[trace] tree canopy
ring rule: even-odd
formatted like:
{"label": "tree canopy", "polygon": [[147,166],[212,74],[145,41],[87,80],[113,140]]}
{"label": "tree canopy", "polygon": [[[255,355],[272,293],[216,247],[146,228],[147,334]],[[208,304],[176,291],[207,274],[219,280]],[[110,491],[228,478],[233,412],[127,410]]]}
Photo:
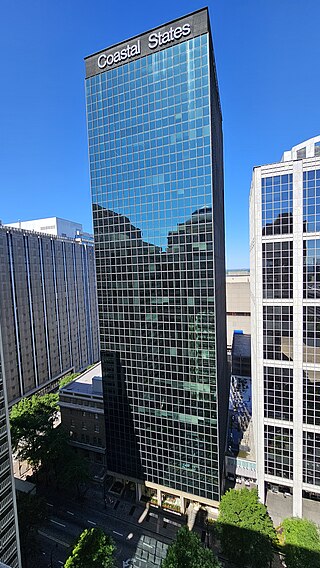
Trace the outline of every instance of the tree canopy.
{"label": "tree canopy", "polygon": [[219,568],[220,564],[210,549],[204,548],[197,534],[189,530],[187,526],[183,526],[178,532],[175,541],[169,546],[166,557],[162,563],[162,568]]}
{"label": "tree canopy", "polygon": [[11,438],[13,451],[17,453],[19,459],[28,461],[29,464],[37,470],[48,450],[44,447],[54,427],[54,422],[58,414],[58,394],[47,394],[42,396],[34,395],[32,397],[23,399],[13,406],[10,415],[10,422]]}
{"label": "tree canopy", "polygon": [[114,568],[115,564],[114,558],[115,546],[113,540],[99,528],[92,528],[90,529],[85,529],[80,535],[76,542],[71,554],[65,562],[64,568]]}
{"label": "tree canopy", "polygon": [[286,564],[288,568],[320,568],[320,539],[319,532],[315,523],[305,519],[295,518],[289,518],[284,520],[282,524],[284,536],[284,547]]}
{"label": "tree canopy", "polygon": [[46,503],[44,499],[36,495],[18,492],[17,493],[17,505],[19,528],[19,532],[21,551],[24,565],[28,566],[28,561],[32,556],[36,548],[35,542],[35,538],[38,529],[42,526],[48,515],[48,511]]}
{"label": "tree canopy", "polygon": [[257,568],[264,568],[269,566],[273,556],[273,544],[276,540],[276,533],[271,519],[265,506],[259,502],[257,491],[245,488],[238,490],[230,490],[223,496],[221,500],[217,527],[219,531],[221,546],[223,553],[234,563],[240,566],[245,566]]}
{"label": "tree canopy", "polygon": [[67,488],[76,488],[79,498],[82,497],[87,488],[87,482],[89,478],[89,469],[87,461],[78,455],[70,445],[68,435],[61,426],[53,427],[58,411],[58,396],[54,394],[48,394],[43,396],[35,395],[28,399],[23,399],[12,408],[10,416],[12,443],[13,450],[17,453],[19,460],[26,460],[37,473],[40,469],[44,473],[48,482],[53,477],[57,483]]}
{"label": "tree canopy", "polygon": [[[59,380],[59,388],[62,388],[71,382],[81,374],[82,373],[74,373],[72,374],[66,375],[66,376]],[[90,368],[89,366],[88,369]]]}

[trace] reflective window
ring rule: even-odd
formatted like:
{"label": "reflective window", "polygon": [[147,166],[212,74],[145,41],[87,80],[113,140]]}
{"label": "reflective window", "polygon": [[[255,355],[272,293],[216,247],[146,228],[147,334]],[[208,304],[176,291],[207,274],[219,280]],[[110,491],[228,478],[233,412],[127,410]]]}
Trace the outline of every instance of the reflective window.
{"label": "reflective window", "polygon": [[293,356],[293,310],[292,306],[265,306],[263,307],[264,359],[292,360]]}
{"label": "reflective window", "polygon": [[302,148],[298,150],[297,151],[297,159],[305,159],[306,157],[306,147]]}
{"label": "reflective window", "polygon": [[303,432],[303,482],[310,484],[320,486],[320,433],[307,432]]}
{"label": "reflective window", "polygon": [[306,172],[303,173],[303,205],[304,227],[304,232],[311,232],[320,231],[320,169]]}
{"label": "reflective window", "polygon": [[292,420],[292,409],[293,395],[292,391],[293,387],[293,370],[289,368],[269,367],[264,367],[264,395],[265,399],[264,406],[265,411],[264,416],[268,418],[290,421]]}
{"label": "reflective window", "polygon": [[262,217],[263,235],[271,235],[292,233],[292,174],[276,176],[261,179],[262,211]]}
{"label": "reflective window", "polygon": [[304,281],[304,298],[320,298],[320,239],[315,239],[311,240],[303,240],[303,259]]}
{"label": "reflective window", "polygon": [[293,243],[291,242],[282,241],[278,242],[262,243],[263,275],[263,297],[272,299],[274,298],[283,299],[292,298],[293,289],[292,258]]}
{"label": "reflective window", "polygon": [[320,306],[304,306],[303,309],[303,359],[305,363],[316,364],[320,364]]}
{"label": "reflective window", "polygon": [[320,371],[307,369],[303,370],[303,421],[307,424],[320,425]]}
{"label": "reflective window", "polygon": [[282,478],[292,479],[293,461],[293,437],[292,430],[287,428],[278,427],[270,425],[265,425],[265,473]]}

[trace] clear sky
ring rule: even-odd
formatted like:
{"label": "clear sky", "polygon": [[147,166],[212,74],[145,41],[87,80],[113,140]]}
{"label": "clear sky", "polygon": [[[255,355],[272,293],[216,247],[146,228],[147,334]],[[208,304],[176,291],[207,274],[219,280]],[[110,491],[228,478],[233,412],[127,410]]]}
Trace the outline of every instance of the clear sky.
{"label": "clear sky", "polygon": [[[4,223],[35,218],[57,216],[83,223],[85,230],[92,231],[85,114],[84,79],[84,57],[108,46],[205,6],[205,2],[198,0],[50,0],[1,0],[0,175],[1,206],[0,217]],[[320,0],[210,0],[208,4],[210,12],[222,106],[224,135],[227,266],[231,268],[249,267],[248,220],[248,197],[253,166],[278,161],[284,151],[301,142],[320,133],[320,69]]]}

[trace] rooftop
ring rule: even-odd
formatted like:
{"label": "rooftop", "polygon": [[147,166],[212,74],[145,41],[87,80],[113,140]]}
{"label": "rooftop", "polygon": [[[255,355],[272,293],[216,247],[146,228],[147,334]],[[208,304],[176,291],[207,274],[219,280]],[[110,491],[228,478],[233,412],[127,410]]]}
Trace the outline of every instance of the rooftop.
{"label": "rooftop", "polygon": [[89,369],[87,370],[70,383],[60,389],[60,394],[84,394],[102,397],[103,396],[102,389],[102,376],[101,361]]}
{"label": "rooftop", "polygon": [[246,357],[250,358],[251,356],[251,335],[249,334],[238,333],[234,333],[233,338],[232,353],[234,357]]}

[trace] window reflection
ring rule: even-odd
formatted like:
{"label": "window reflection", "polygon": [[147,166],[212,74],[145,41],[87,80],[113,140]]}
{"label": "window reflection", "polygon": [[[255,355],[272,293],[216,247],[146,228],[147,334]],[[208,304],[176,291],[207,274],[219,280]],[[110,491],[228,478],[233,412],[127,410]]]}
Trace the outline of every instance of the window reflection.
{"label": "window reflection", "polygon": [[292,233],[293,225],[292,206],[292,174],[269,177],[261,179],[262,187],[262,235],[268,235],[285,234]]}

